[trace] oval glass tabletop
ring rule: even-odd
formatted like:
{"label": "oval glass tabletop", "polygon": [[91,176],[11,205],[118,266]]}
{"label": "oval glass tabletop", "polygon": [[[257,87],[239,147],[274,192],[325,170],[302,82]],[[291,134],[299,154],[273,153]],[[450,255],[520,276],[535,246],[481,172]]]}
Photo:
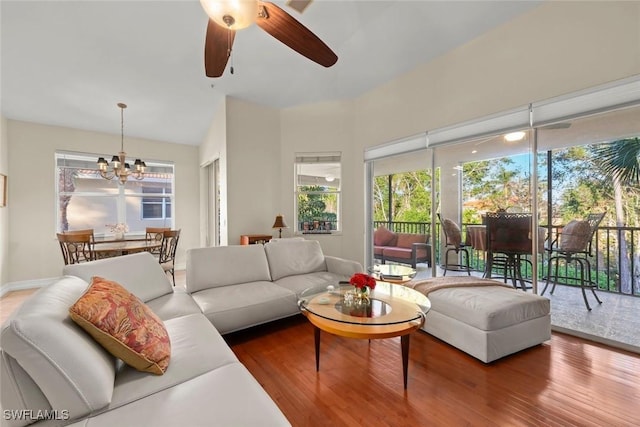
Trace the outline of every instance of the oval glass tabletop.
{"label": "oval glass tabletop", "polygon": [[409,322],[422,318],[430,308],[430,302],[425,295],[405,286],[382,282],[377,282],[376,288],[369,293],[369,304],[354,304],[351,297],[354,290],[352,285],[309,288],[301,293],[298,304],[300,308],[320,317],[338,322],[362,325],[385,325]]}
{"label": "oval glass tabletop", "polygon": [[417,272],[416,269],[407,266],[396,264],[377,264],[369,269],[370,274],[379,280],[395,283],[404,283],[409,281],[414,278]]}

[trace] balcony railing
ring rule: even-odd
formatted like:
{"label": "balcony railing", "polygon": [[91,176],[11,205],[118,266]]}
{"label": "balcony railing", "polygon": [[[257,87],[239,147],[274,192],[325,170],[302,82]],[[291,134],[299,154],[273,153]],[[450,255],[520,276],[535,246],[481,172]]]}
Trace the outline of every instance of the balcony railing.
{"label": "balcony railing", "polygon": [[[640,297],[640,227],[616,227],[602,226],[597,229],[593,242],[593,252],[594,256],[590,258],[592,267],[592,280],[598,284],[598,290],[626,295]],[[383,226],[394,232],[422,234],[429,234],[431,224],[427,222],[416,222],[374,221],[374,229]],[[471,267],[478,271],[484,271],[486,252],[469,248]],[[546,280],[548,253],[544,252],[539,258],[538,271],[539,281]],[[440,231],[440,224],[436,222],[436,239],[430,238],[433,243],[435,239],[436,259],[440,265],[440,252],[442,235]],[[531,267],[524,263],[523,276],[531,281],[532,276]],[[560,226],[552,226],[551,239],[557,235]],[[463,240],[466,235],[466,226],[471,224],[462,224]],[[566,267],[571,274],[572,267]]]}

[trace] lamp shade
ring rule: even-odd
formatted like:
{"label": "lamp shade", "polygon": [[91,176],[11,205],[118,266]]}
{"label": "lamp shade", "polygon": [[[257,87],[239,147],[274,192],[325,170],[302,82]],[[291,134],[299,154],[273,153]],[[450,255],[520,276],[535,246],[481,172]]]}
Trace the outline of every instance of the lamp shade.
{"label": "lamp shade", "polygon": [[273,226],[271,227],[275,229],[282,228],[288,228],[288,226],[286,224],[282,215],[277,215],[276,217]]}
{"label": "lamp shade", "polygon": [[257,0],[199,0],[202,6],[209,17],[217,24],[224,28],[231,30],[238,30],[249,26],[256,21],[258,13],[258,4]]}

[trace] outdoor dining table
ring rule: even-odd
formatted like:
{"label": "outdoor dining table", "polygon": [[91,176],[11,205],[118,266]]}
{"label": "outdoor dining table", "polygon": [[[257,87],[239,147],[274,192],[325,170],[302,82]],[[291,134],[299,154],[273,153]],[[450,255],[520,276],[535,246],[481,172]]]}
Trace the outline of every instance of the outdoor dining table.
{"label": "outdoor dining table", "polygon": [[[503,252],[499,250],[495,250],[488,247],[487,234],[487,229],[486,225],[468,225],[466,228],[466,237],[465,244],[476,250],[485,252],[486,259],[484,277],[491,278],[491,271],[495,260],[494,253],[498,254]],[[538,253],[544,253],[544,242],[546,239],[547,228],[543,227],[538,227]],[[530,232],[528,238],[531,239]],[[520,253],[516,256],[520,257]]]}

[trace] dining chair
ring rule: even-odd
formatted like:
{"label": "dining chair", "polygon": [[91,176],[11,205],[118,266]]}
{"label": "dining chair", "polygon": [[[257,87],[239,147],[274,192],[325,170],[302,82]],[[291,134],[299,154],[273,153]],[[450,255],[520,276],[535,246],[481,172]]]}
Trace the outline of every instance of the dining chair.
{"label": "dining chair", "polygon": [[[96,256],[94,250],[94,239],[93,230],[86,231],[87,230],[78,230],[70,232],[57,233],[57,236],[62,253],[65,265],[74,264],[87,261],[92,261],[96,259]],[[80,231],[85,231],[84,233]]]}
{"label": "dining chair", "polygon": [[[580,287],[586,307],[591,312],[585,289],[590,289],[599,305],[602,303],[595,291],[598,285],[592,281],[590,258],[594,256],[592,250],[592,242],[598,227],[606,213],[592,213],[584,220],[572,220],[560,231],[548,249],[550,256],[548,260],[547,276],[545,286],[541,293],[542,296],[546,291],[550,281],[554,281],[550,293],[554,293],[556,284],[566,284],[577,283]],[[559,266],[561,260],[565,264],[564,273],[559,274]],[[569,265],[574,265],[575,269],[569,269]],[[552,264],[556,265],[552,271]]]}
{"label": "dining chair", "polygon": [[[446,249],[442,266],[444,270],[443,275],[445,277],[448,270],[455,271],[462,271],[466,270],[469,276],[471,275],[469,253],[466,245],[462,240],[462,235],[461,230],[457,223],[447,218],[442,219],[439,213],[437,215],[442,227],[441,227],[445,236],[445,245]],[[465,264],[449,262],[449,252],[455,252],[456,259],[458,259],[465,262]]]}
{"label": "dining chair", "polygon": [[[162,242],[163,238],[163,233],[172,229],[168,227],[146,227],[145,232],[145,239],[149,242],[154,242],[158,243]],[[157,247],[148,251],[154,255],[159,256],[160,250],[160,246]]]}
{"label": "dining chair", "polygon": [[168,230],[164,231],[162,241],[160,247],[159,262],[166,274],[167,273],[171,273],[173,284],[175,287],[175,273],[174,269],[175,265],[175,257],[181,230]]}
{"label": "dining chair", "polygon": [[503,277],[505,284],[510,275],[514,289],[517,286],[516,281],[520,283],[522,290],[527,290],[521,271],[523,263],[531,264],[530,260],[525,257],[532,254],[531,228],[532,224],[532,214],[526,213],[494,212],[489,212],[486,216],[486,231],[488,259],[487,272],[487,277],[491,277],[491,270],[495,267],[503,268]]}

